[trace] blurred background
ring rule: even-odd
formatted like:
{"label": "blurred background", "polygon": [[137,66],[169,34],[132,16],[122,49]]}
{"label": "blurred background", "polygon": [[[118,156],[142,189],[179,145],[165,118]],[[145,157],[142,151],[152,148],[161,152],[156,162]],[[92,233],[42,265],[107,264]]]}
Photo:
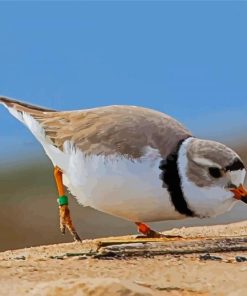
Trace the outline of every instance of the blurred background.
{"label": "blurred background", "polygon": [[[115,104],[139,105],[156,109],[174,116],[189,128],[196,136],[218,140],[237,150],[247,165],[247,140],[246,136],[247,122],[247,33],[247,2],[195,1],[165,2],[131,1],[66,2],[34,2],[0,2],[0,94],[60,110],[68,110]],[[51,243],[71,241],[71,237],[60,235],[58,224],[57,196],[53,175],[52,166],[39,144],[27,130],[1,107],[0,114],[0,250],[12,249]],[[135,227],[128,222],[77,205],[73,198],[70,198],[72,215],[78,231],[82,238],[91,238],[112,235],[120,235],[137,232]],[[247,219],[247,206],[240,204],[229,213],[214,219],[153,223],[156,229],[161,230],[189,225],[199,225],[231,222]]]}

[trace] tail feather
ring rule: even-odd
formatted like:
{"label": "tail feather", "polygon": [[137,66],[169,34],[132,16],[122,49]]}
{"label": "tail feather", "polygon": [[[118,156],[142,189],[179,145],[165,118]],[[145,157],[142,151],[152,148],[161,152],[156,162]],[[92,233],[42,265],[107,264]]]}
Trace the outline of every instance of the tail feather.
{"label": "tail feather", "polygon": [[[47,141],[53,142],[53,145],[62,149],[63,149],[64,140],[72,137],[69,133],[69,137],[66,137],[64,132],[62,132],[63,127],[67,125],[69,121],[67,114],[67,112],[60,112],[53,110],[33,105],[15,100],[5,97],[0,97],[0,104],[2,104],[7,108],[11,115],[28,127],[28,128],[40,142],[44,142],[44,136]],[[59,132],[63,134],[58,135]]]}
{"label": "tail feather", "polygon": [[8,110],[12,116],[13,116],[20,121],[30,129],[33,134],[37,137],[37,136],[32,129],[32,127],[30,123],[29,117],[36,120],[40,124],[42,123],[37,119],[40,118],[45,118],[55,111],[55,110],[48,109],[20,101],[0,96],[0,104],[4,105]]}
{"label": "tail feather", "polygon": [[46,131],[44,125],[44,121],[48,120],[53,117],[55,110],[52,110],[37,106],[15,100],[0,96],[0,104],[3,104],[13,116],[23,123],[32,133],[41,144],[43,147],[46,153],[52,161],[55,166],[59,164],[61,168],[64,168],[66,164],[64,160],[64,156],[63,152],[56,147],[55,143],[52,142],[50,133]]}
{"label": "tail feather", "polygon": [[9,108],[13,108],[15,110],[19,112],[25,112],[31,114],[36,114],[40,112],[54,112],[57,110],[54,110],[38,106],[27,103],[9,98],[7,97],[0,96],[0,103],[2,104],[9,109]]}

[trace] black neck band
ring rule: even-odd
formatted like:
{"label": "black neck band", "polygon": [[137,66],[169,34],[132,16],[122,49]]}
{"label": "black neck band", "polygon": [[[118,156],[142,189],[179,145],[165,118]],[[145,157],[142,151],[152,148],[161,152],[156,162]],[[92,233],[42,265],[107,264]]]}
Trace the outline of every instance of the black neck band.
{"label": "black neck band", "polygon": [[163,182],[163,187],[167,188],[170,194],[170,197],[173,204],[177,212],[178,212],[183,215],[185,215],[189,217],[194,217],[197,215],[189,208],[182,191],[181,186],[181,182],[178,170],[178,166],[177,162],[178,158],[178,153],[181,146],[185,139],[181,141],[180,141],[175,151],[166,158],[166,160],[161,160],[159,168],[161,169],[162,173],[160,174],[160,178]]}

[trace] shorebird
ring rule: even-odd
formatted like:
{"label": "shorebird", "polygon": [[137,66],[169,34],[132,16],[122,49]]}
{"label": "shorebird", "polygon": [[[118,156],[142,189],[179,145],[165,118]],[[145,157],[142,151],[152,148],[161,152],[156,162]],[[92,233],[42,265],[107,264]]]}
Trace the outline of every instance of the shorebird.
{"label": "shorebird", "polygon": [[240,200],[247,203],[247,192],[243,185],[246,172],[245,166],[239,156],[233,150],[218,142],[196,138],[179,122],[166,114],[153,110],[141,107],[129,106],[109,106],[83,110],[69,111],[57,111],[47,109],[4,97],[0,97],[0,101],[9,111],[12,115],[25,124],[41,144],[54,166],[54,173],[59,196],[58,200],[60,212],[60,227],[63,234],[66,227],[76,240],[81,240],[73,225],[68,206],[68,199],[64,188],[64,184],[81,205],[94,208],[98,210],[133,222],[137,225],[139,232],[148,237],[161,237],[161,234],[151,229],[145,222],[181,219],[189,217],[207,218],[218,215],[230,210]]}

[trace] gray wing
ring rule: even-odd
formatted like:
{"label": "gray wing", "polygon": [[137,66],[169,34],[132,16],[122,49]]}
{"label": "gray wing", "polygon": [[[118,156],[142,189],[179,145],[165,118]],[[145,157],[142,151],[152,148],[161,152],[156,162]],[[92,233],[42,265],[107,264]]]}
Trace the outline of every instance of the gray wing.
{"label": "gray wing", "polygon": [[162,157],[165,157],[170,154],[180,140],[187,138],[191,133],[186,129],[176,120],[160,112],[140,107],[128,106],[111,106],[85,110],[61,112],[50,110],[9,99],[4,98],[0,98],[0,101],[9,108],[13,108],[19,112],[26,112],[34,118],[41,124],[46,134],[54,144],[57,147],[62,150],[65,141],[70,141],[87,155],[106,155],[121,154],[128,158],[135,159],[141,157],[145,150],[144,148],[148,146],[159,150]]}

